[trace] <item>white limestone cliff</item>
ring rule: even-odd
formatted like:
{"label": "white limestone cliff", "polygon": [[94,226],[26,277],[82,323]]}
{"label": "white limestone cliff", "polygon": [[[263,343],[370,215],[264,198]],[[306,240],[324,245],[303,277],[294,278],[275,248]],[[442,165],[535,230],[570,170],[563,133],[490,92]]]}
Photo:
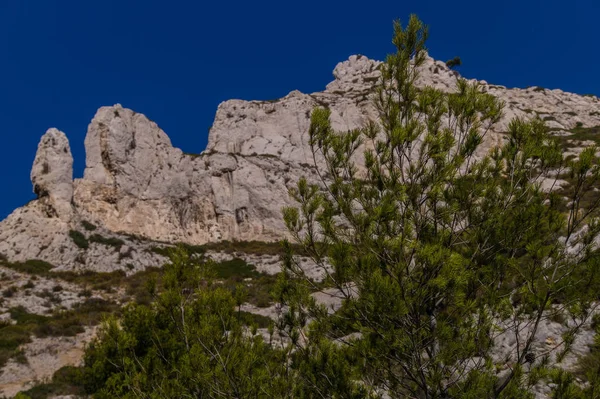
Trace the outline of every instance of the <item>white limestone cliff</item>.
{"label": "white limestone cliff", "polygon": [[[186,154],[172,145],[167,135],[147,117],[118,105],[100,108],[90,123],[85,141],[86,165],[84,177],[71,183],[72,161],[66,136],[52,129],[42,138],[32,173],[32,180],[40,198],[27,206],[17,210],[0,224],[0,252],[11,259],[41,258],[68,268],[75,267],[74,257],[81,256],[66,233],[71,229],[77,229],[81,220],[92,221],[110,234],[125,233],[160,241],[199,244],[224,240],[250,240],[273,241],[286,235],[281,213],[282,207],[292,205],[288,192],[301,176],[316,178],[314,162],[308,142],[309,115],[316,105],[330,108],[333,128],[344,131],[360,127],[369,120],[376,120],[377,115],[370,99],[380,75],[378,62],[363,56],[351,56],[348,60],[338,64],[333,72],[335,79],[321,92],[306,94],[295,91],[276,101],[253,101],[231,100],[219,104],[205,151],[197,155]],[[574,127],[600,126],[600,101],[595,97],[539,88],[511,89],[478,81],[483,89],[505,102],[505,115],[482,145],[482,152],[500,142],[510,120],[517,115],[526,119],[538,114],[558,134],[568,136]],[[420,86],[429,85],[448,92],[455,90],[458,74],[443,63],[427,57],[418,82]],[[99,260],[88,260],[87,267],[111,269]],[[104,263],[116,261],[109,256]]]}

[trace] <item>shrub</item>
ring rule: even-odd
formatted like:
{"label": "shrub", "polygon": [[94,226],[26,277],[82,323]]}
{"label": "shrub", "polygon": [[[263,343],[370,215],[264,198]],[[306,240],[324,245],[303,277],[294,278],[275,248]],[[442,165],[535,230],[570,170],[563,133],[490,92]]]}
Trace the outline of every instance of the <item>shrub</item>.
{"label": "shrub", "polygon": [[177,249],[178,247],[184,249],[188,253],[192,255],[204,255],[206,251],[207,247],[204,245],[194,245],[180,242],[175,244],[171,246],[165,246],[161,247],[157,246],[150,247],[149,251],[165,257],[169,257],[171,253]]}
{"label": "shrub", "polygon": [[260,308],[269,307],[273,302],[273,298],[272,293],[277,283],[278,276],[262,275],[262,276],[252,281],[246,286],[247,290],[247,296],[246,301]]}
{"label": "shrub", "polygon": [[85,230],[89,231],[93,231],[97,229],[97,226],[85,220],[82,220],[81,223]]}
{"label": "shrub", "polygon": [[[248,254],[263,255],[283,255],[284,250],[280,242],[243,241],[222,241],[214,243],[209,243],[204,246],[206,250],[221,251],[227,253],[231,253],[240,252]],[[304,254],[303,249],[298,245],[292,245],[297,252],[297,253]]]}
{"label": "shrub", "polygon": [[76,230],[69,230],[69,235],[73,241],[79,248],[84,249],[88,249],[89,247],[89,243],[87,239],[84,234]]}
{"label": "shrub", "polygon": [[81,370],[79,368],[71,366],[65,366],[55,372],[51,380],[51,381],[39,384],[21,393],[32,399],[45,399],[58,396],[72,396],[79,397],[84,395],[85,391],[83,385]]}
{"label": "shrub", "polygon": [[6,263],[5,266],[17,271],[34,275],[47,275],[50,270],[54,268],[53,265],[45,261],[37,259],[33,259],[22,262]]}
{"label": "shrub", "polygon": [[242,311],[238,313],[243,324],[250,325],[254,325],[260,328],[268,328],[274,322],[268,317],[248,312]]}
{"label": "shrub", "polygon": [[31,340],[30,335],[31,333],[29,328],[24,328],[18,325],[0,325],[0,367],[3,367],[10,358],[15,355],[19,346],[30,342]]}
{"label": "shrub", "polygon": [[168,257],[169,256],[169,252],[173,249],[170,247],[166,247],[152,246],[148,251],[159,255],[164,257]]}
{"label": "shrub", "polygon": [[13,356],[13,358],[17,363],[22,364],[27,364],[28,362],[28,360],[25,354],[24,350],[20,349],[18,350],[17,350]]}
{"label": "shrub", "polygon": [[[593,240],[600,232],[600,223],[588,216],[600,206],[598,201],[583,210],[582,196],[600,177],[600,160],[595,147],[586,147],[575,161],[566,163],[558,141],[541,120],[514,119],[509,123],[505,141],[482,156],[476,155],[486,131],[501,120],[504,104],[477,85],[458,78],[456,91],[450,93],[416,86],[420,66],[425,66],[425,43],[429,30],[414,16],[405,28],[396,22],[393,42],[398,50],[381,65],[381,81],[373,100],[379,119],[352,131],[335,131],[331,111],[321,107],[312,111],[308,142],[322,172],[317,182],[302,178],[290,192],[298,205],[282,210],[292,241],[305,246],[316,264],[328,259],[334,270],[334,294],[342,301],[339,310],[330,312],[313,302],[308,275],[295,263],[292,249],[283,257],[285,270],[274,293],[279,303],[285,305],[281,326],[299,352],[307,353],[308,368],[318,364],[321,377],[299,371],[305,378],[327,387],[319,395],[334,398],[349,374],[376,396],[380,387],[388,397],[435,398],[532,397],[531,389],[549,366],[534,349],[544,345],[537,323],[554,303],[561,302],[566,320],[586,320],[594,310],[600,286],[597,270],[600,260]],[[564,167],[575,181],[573,194],[565,212],[561,198],[539,191],[538,180],[555,178],[554,171]],[[499,330],[521,343],[503,354],[508,370],[499,378],[491,365]],[[570,341],[581,331],[571,322],[563,337],[567,352]],[[348,346],[334,339],[355,333]],[[308,330],[309,340],[297,339]],[[357,157],[362,156],[365,164],[357,165]]]}
{"label": "shrub", "polygon": [[217,263],[216,262],[215,267],[216,277],[220,279],[228,279],[234,277],[240,279],[257,277],[261,274],[258,273],[253,265],[250,265],[243,260],[238,258],[234,258],[234,259]]}
{"label": "shrub", "polygon": [[446,61],[446,66],[451,69],[462,65],[462,63],[461,58],[457,56],[450,60]]}
{"label": "shrub", "polygon": [[98,234],[94,234],[89,237],[89,242],[92,242],[107,246],[115,247],[118,251],[125,243],[124,241],[118,238],[114,237],[105,237]]}
{"label": "shrub", "polygon": [[122,271],[106,272],[95,272],[87,270],[81,273],[69,272],[58,272],[52,273],[52,277],[61,279],[65,281],[81,285],[88,286],[95,290],[102,290],[106,291],[112,289],[121,285],[126,274]]}
{"label": "shrub", "polygon": [[[272,322],[268,318],[239,311],[236,300],[230,291],[217,284],[212,284],[208,275],[211,265],[199,262],[197,258],[186,254],[181,248],[172,254],[171,263],[166,264],[161,277],[165,290],[155,296],[156,300],[151,306],[133,305],[125,308],[122,320],[110,319],[103,326],[96,341],[88,347],[84,358],[83,377],[87,393],[92,395],[101,390],[103,397],[118,397],[125,393],[109,381],[122,381],[127,386],[136,379],[140,392],[150,392],[153,385],[165,387],[161,394],[165,397],[213,397],[216,388],[222,397],[286,397],[290,390],[284,379],[278,377],[288,364],[281,355],[285,352],[272,349],[257,332],[255,328],[272,326]],[[180,378],[178,370],[183,371],[193,378]],[[131,365],[127,370],[120,365],[124,362]],[[278,386],[279,391],[272,391],[270,386]],[[223,364],[217,359],[228,359]],[[151,378],[143,377],[151,374]]]}
{"label": "shrub", "polygon": [[9,286],[9,287],[2,291],[2,293],[3,297],[8,298],[13,297],[16,292],[17,292],[17,288],[14,286]]}
{"label": "shrub", "polygon": [[55,293],[48,290],[49,289],[44,289],[43,291],[35,293],[37,297],[48,299],[50,303],[60,303],[60,299]]}

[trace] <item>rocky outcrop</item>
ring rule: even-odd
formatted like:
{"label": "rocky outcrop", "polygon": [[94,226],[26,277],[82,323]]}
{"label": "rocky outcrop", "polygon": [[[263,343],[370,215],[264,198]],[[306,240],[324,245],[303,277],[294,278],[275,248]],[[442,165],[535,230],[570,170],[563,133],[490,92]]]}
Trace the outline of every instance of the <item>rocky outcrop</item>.
{"label": "rocky outcrop", "polygon": [[47,206],[47,212],[49,216],[58,216],[67,221],[71,216],[72,210],[71,204],[73,196],[73,159],[70,148],[68,139],[64,133],[54,128],[50,128],[41,138],[31,172],[31,178],[34,192],[37,196],[40,202],[44,202]]}
{"label": "rocky outcrop", "polygon": [[[65,134],[55,129],[49,129],[41,138],[31,172],[33,189],[38,198],[23,207],[17,209],[0,223],[0,253],[10,260],[20,262],[35,259],[40,259],[55,265],[58,270],[91,270],[105,272],[123,270],[129,273],[151,266],[161,265],[165,258],[150,251],[152,245],[129,237],[116,235],[100,225],[98,231],[82,233],[86,224],[96,230],[97,226],[89,224],[83,217],[82,209],[74,205],[73,161],[68,140]],[[87,245],[79,244],[72,238],[78,234],[82,234]],[[87,238],[95,235],[95,241],[87,242]]]}
{"label": "rocky outcrop", "polygon": [[[358,128],[368,121],[377,119],[377,113],[370,100],[374,86],[380,78],[379,62],[363,56],[353,56],[334,67],[334,80],[321,92],[306,94],[295,91],[276,101],[253,101],[231,100],[219,105],[205,151],[199,154],[187,154],[173,147],[167,135],[147,117],[118,105],[100,108],[90,123],[85,141],[86,165],[84,177],[71,182],[72,161],[65,136],[52,128],[42,139],[31,175],[39,199],[16,211],[0,224],[0,252],[13,260],[41,258],[65,268],[81,267],[74,259],[85,259],[85,267],[111,271],[119,257],[95,245],[83,254],[68,235],[70,230],[78,229],[83,220],[99,225],[107,235],[131,234],[151,240],[197,244],[226,240],[250,240],[273,241],[287,235],[281,213],[282,207],[293,205],[287,192],[301,176],[315,179],[317,171],[308,141],[310,114],[316,105],[330,108],[333,128],[343,131]],[[499,143],[512,118],[539,116],[559,135],[568,141],[574,130],[600,126],[600,101],[596,98],[540,88],[512,89],[479,81],[482,89],[505,101],[505,114],[481,147],[482,152]],[[455,91],[458,74],[443,63],[427,57],[417,84],[432,86],[447,92]],[[140,255],[137,259],[145,265],[158,259]],[[148,253],[143,248],[131,243],[135,253]],[[569,151],[577,152],[577,144],[574,139]]]}

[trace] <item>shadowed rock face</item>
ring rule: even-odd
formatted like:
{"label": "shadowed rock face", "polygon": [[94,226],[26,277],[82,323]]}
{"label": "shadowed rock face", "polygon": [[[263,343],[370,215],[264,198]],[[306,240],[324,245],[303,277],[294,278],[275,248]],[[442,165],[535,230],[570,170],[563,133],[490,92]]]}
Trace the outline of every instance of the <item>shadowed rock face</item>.
{"label": "shadowed rock face", "polygon": [[[317,171],[308,141],[310,114],[314,106],[326,106],[330,109],[333,128],[343,131],[358,128],[369,120],[377,120],[377,113],[369,99],[379,78],[379,62],[360,56],[353,56],[335,66],[334,79],[322,92],[306,94],[295,91],[276,101],[251,101],[231,100],[219,104],[205,151],[197,155],[186,154],[172,145],[167,135],[147,117],[118,105],[100,108],[90,123],[85,141],[86,165],[84,177],[72,183],[72,160],[66,136],[53,128],[42,137],[32,172],[32,181],[39,199],[16,211],[0,224],[0,252],[12,259],[41,258],[67,265],[77,252],[66,234],[83,220],[91,221],[108,231],[132,234],[154,240],[200,244],[222,240],[275,240],[287,235],[281,213],[282,207],[293,205],[287,192],[302,175],[314,180]],[[596,98],[538,88],[510,89],[480,81],[482,89],[500,98],[506,105],[504,117],[486,137],[480,153],[501,142],[510,120],[516,116],[528,118],[538,114],[557,134],[568,135],[575,126],[591,127],[600,125],[600,101]],[[447,92],[455,91],[458,74],[428,56],[417,84],[431,86]],[[102,268],[102,259],[92,259],[87,267]]]}

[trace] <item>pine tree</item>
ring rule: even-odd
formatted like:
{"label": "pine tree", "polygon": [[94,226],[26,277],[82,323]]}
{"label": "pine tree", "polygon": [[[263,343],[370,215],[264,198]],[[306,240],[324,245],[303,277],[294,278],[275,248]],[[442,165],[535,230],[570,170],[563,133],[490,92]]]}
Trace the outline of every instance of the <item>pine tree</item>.
{"label": "pine tree", "polygon": [[[539,119],[511,121],[502,145],[485,152],[480,144],[502,116],[503,104],[476,84],[457,78],[456,91],[449,93],[416,85],[426,54],[427,27],[413,15],[406,27],[395,22],[393,42],[397,50],[381,67],[381,79],[372,97],[379,118],[351,132],[336,132],[331,127],[329,110],[317,107],[311,115],[310,142],[321,180],[313,183],[302,178],[291,194],[299,205],[284,210],[284,219],[292,237],[326,274],[324,282],[314,282],[305,274],[290,242],[285,242],[284,268],[273,295],[283,307],[276,328],[287,340],[273,345],[240,313],[244,292],[226,289],[211,278],[211,265],[179,249],[166,265],[159,289],[151,281],[152,304],[128,304],[120,318],[106,320],[96,341],[87,349],[80,376],[88,393],[100,398],[234,397],[239,398],[531,398],[531,387],[542,380],[555,382],[555,397],[592,397],[598,390],[598,341],[585,361],[588,386],[579,388],[572,373],[554,368],[551,361],[563,358],[600,300],[599,256],[594,244],[600,225],[595,216],[600,197],[587,195],[600,176],[600,169],[595,147],[586,148],[575,160],[565,160],[558,142]],[[538,331],[547,319],[562,320],[567,328],[562,340],[544,354]],[[571,183],[567,198],[541,189],[541,182],[559,175]],[[314,300],[316,290],[338,298],[340,307],[330,309]],[[496,343],[500,334],[518,342],[513,351],[499,352]]]}
{"label": "pine tree", "polygon": [[[588,320],[598,298],[598,257],[592,241],[600,226],[593,216],[599,201],[582,204],[583,195],[600,175],[595,147],[585,149],[577,160],[565,161],[558,142],[540,120],[512,120],[501,146],[482,152],[483,139],[502,116],[503,104],[476,84],[457,77],[457,91],[447,94],[431,87],[416,87],[419,69],[425,61],[428,30],[418,18],[412,15],[406,28],[395,22],[393,42],[397,51],[381,66],[381,79],[373,99],[379,118],[356,130],[338,133],[331,128],[329,109],[316,108],[311,115],[310,144],[321,174],[320,182],[301,181],[291,193],[299,205],[284,210],[285,222],[295,241],[327,272],[326,292],[341,299],[341,307],[334,313],[316,302],[310,292],[323,287],[308,279],[290,248],[276,296],[288,309],[280,326],[295,347],[294,357],[300,382],[311,389],[310,397],[374,397],[385,393],[394,398],[508,398],[531,397],[531,387],[550,374],[549,356],[561,358],[568,350],[583,323]],[[547,318],[567,320],[568,332],[548,356],[533,350],[542,344],[535,332]],[[565,172],[575,187],[569,200],[541,189],[541,181]],[[516,338],[516,349],[499,357],[494,344],[499,334]],[[355,161],[364,152],[364,165]]]}

